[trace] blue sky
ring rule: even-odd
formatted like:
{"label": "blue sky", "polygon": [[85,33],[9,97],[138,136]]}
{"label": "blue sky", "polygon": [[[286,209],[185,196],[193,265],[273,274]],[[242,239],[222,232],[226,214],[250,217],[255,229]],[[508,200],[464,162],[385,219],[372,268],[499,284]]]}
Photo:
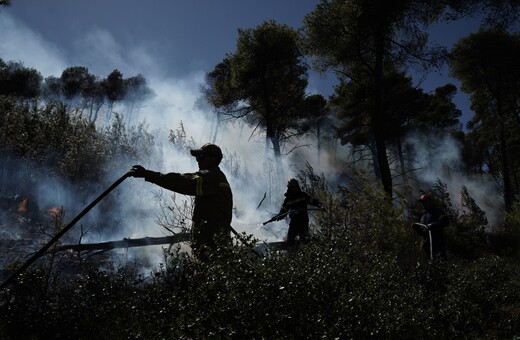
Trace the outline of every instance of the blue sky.
{"label": "blue sky", "polygon": [[[304,16],[315,8],[320,0],[183,0],[156,0],[147,2],[134,0],[48,0],[44,1],[22,0],[13,0],[10,7],[0,9],[0,31],[6,32],[0,38],[0,57],[6,60],[22,61],[26,66],[38,69],[44,76],[53,75],[59,76],[64,68],[78,65],[88,67],[91,73],[104,77],[117,68],[126,76],[142,74],[148,79],[162,78],[182,83],[185,91],[193,85],[193,92],[197,92],[203,75],[211,70],[226,54],[234,52],[238,28],[253,28],[266,20],[273,20],[296,28],[301,26]],[[461,37],[476,29],[475,22],[461,22],[449,25],[440,25],[432,30],[431,39],[449,46]],[[313,73],[310,78],[309,92],[330,95],[335,81],[333,77],[322,79]],[[447,69],[429,75],[420,85],[428,92],[448,82],[459,83],[447,77]],[[473,114],[469,112],[467,96],[459,92],[455,100],[464,113],[464,122]]]}
{"label": "blue sky", "polygon": [[[291,0],[287,1],[271,0],[254,1],[242,0],[210,1],[178,1],[158,0],[149,2],[130,0],[102,0],[77,1],[61,0],[38,1],[24,0],[14,0],[11,6],[3,11],[17,21],[17,25],[32,30],[57,48],[67,63],[84,63],[94,71],[109,72],[114,68],[126,66],[116,64],[117,60],[115,56],[111,58],[108,54],[113,52],[129,64],[138,53],[149,55],[158,66],[159,70],[151,70],[180,78],[198,70],[210,71],[227,53],[234,52],[238,28],[253,28],[269,18],[294,27],[299,27],[305,14],[311,11],[319,1],[313,0]],[[138,71],[146,76],[148,69],[144,68]],[[99,47],[92,46],[95,40],[99,43]],[[96,51],[84,50],[93,47]],[[106,59],[100,62],[102,55]]]}

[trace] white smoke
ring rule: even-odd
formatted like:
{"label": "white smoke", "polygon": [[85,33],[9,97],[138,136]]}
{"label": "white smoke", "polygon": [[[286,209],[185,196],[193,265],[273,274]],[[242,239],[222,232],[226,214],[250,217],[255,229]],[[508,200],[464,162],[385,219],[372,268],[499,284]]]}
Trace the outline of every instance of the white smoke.
{"label": "white smoke", "polygon": [[61,74],[64,65],[66,65],[64,53],[58,47],[47,41],[39,34],[29,29],[5,12],[0,13],[0,14],[0,33],[1,31],[0,44],[1,58],[5,61],[23,62],[25,66],[34,68],[43,74],[50,75]]}
{"label": "white smoke", "polygon": [[405,143],[412,145],[414,151],[413,168],[418,170],[412,175],[420,180],[415,185],[414,192],[419,194],[419,190],[429,191],[438,180],[444,183],[455,209],[462,211],[461,193],[464,185],[468,192],[478,205],[485,213],[491,228],[500,224],[502,217],[503,203],[499,188],[496,182],[488,176],[478,176],[468,177],[465,171],[462,155],[462,145],[450,135],[445,135],[441,137],[425,134],[414,133],[407,136]]}
{"label": "white smoke", "polygon": [[[142,46],[124,47],[106,30],[97,29],[77,38],[76,55],[68,55],[4,12],[0,17],[0,49],[4,60],[22,61],[26,67],[33,67],[45,76],[59,76],[67,66],[86,66],[92,74],[105,76],[115,69],[121,70],[125,77],[141,74],[146,78],[155,95],[153,99],[134,111],[125,110],[124,104],[113,109],[121,113],[126,124],[134,125],[144,121],[155,136],[157,158],[143,161],[142,165],[156,171],[167,172],[192,172],[197,170],[197,163],[188,153],[177,150],[168,141],[169,132],[183,126],[188,139],[196,147],[213,141],[223,149],[225,158],[221,169],[226,173],[234,194],[235,212],[232,225],[239,233],[244,232],[264,241],[280,241],[285,235],[288,226],[284,221],[262,225],[265,221],[278,211],[288,178],[294,177],[309,163],[317,174],[324,174],[328,182],[337,184],[346,147],[330,145],[318,155],[313,136],[297,142],[302,146],[290,157],[284,157],[285,179],[276,179],[271,149],[266,151],[265,136],[255,134],[251,127],[236,122],[217,125],[211,109],[197,105],[206,70],[195,71],[183,78],[173,79],[163,76],[164,66]],[[166,233],[155,221],[161,213],[158,195],[164,204],[171,204],[171,193],[140,179],[128,178],[110,195],[118,198],[119,205],[111,210],[102,209],[102,204],[91,211],[81,224],[95,227],[90,234],[85,235],[84,242],[100,242],[120,239],[162,236]],[[437,177],[447,184],[452,197],[459,198],[461,186],[465,185],[491,220],[495,206],[487,206],[485,198],[493,197],[496,188],[485,180],[468,180],[461,171],[460,148],[454,140],[447,137],[435,142],[415,134],[408,139],[417,152],[416,166],[422,169],[416,174],[426,183],[434,183]],[[95,197],[82,198],[80,193],[71,192],[58,178],[42,176],[37,190],[41,200],[47,204],[66,206],[68,221]],[[145,247],[138,250],[131,249],[126,255],[130,257],[147,254],[153,263],[164,262],[161,247]],[[108,185],[129,170],[133,164],[124,161],[111,167],[116,170],[105,181]],[[105,126],[109,123],[100,119],[99,124]],[[179,200],[190,199],[177,194]],[[266,198],[257,210],[265,192]],[[104,225],[108,220],[115,225]]]}

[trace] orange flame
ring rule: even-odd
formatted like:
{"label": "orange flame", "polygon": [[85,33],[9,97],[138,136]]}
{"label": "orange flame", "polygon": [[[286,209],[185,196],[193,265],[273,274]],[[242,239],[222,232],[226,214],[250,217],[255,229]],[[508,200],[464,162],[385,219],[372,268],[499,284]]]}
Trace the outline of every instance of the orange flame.
{"label": "orange flame", "polygon": [[53,218],[57,218],[63,216],[64,210],[63,206],[59,207],[53,207],[48,209],[48,214]]}
{"label": "orange flame", "polygon": [[17,212],[19,213],[23,213],[27,212],[27,208],[29,199],[30,198],[26,197],[18,204]]}

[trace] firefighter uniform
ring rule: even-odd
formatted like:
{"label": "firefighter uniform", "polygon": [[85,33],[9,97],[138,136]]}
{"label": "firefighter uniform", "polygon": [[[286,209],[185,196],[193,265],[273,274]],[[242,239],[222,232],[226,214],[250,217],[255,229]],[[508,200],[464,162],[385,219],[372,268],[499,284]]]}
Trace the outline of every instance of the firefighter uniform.
{"label": "firefighter uniform", "polygon": [[287,245],[290,246],[294,245],[296,241],[296,237],[299,237],[300,241],[306,241],[309,237],[309,218],[307,206],[310,205],[318,207],[322,207],[322,203],[305,192],[301,190],[298,183],[295,179],[291,179],[288,183],[288,187],[283,204],[277,216],[282,215],[276,220],[280,220],[288,213],[290,219],[289,228],[287,235]]}
{"label": "firefighter uniform", "polygon": [[427,258],[434,259],[440,259],[447,260],[446,247],[446,242],[444,232],[444,228],[449,225],[449,219],[442,209],[434,205],[432,198],[425,194],[420,197],[419,201],[423,206],[425,211],[421,218],[420,224],[414,223],[412,226],[415,231],[423,238],[422,244],[422,248]]}
{"label": "firefighter uniform", "polygon": [[191,196],[195,196],[194,208],[192,219],[192,249],[199,258],[203,258],[208,256],[210,252],[214,252],[223,243],[231,244],[230,228],[232,217],[232,209],[233,201],[231,188],[224,173],[223,173],[218,166],[205,170],[201,170],[194,173],[171,173],[163,174],[158,172],[148,171],[144,177],[146,181],[150,182],[172,191]]}

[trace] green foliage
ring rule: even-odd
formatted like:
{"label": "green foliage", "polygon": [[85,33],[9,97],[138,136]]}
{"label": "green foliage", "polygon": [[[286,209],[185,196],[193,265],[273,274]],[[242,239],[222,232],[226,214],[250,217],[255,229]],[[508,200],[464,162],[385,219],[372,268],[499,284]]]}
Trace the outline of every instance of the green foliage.
{"label": "green foliage", "polygon": [[[363,174],[352,176],[352,189],[345,193],[346,202],[321,196],[332,209],[318,220],[329,223],[316,229],[312,240],[293,249],[287,253],[271,250],[261,257],[252,253],[252,239],[245,236],[245,242],[222,251],[221,255],[206,262],[199,262],[179,253],[170,254],[169,261],[146,276],[140,273],[138,265],[102,270],[83,262],[74,267],[54,268],[54,273],[62,274],[49,281],[48,267],[42,266],[26,272],[3,294],[0,306],[0,338],[9,339],[44,337],[57,339],[74,338],[190,339],[197,338],[400,338],[510,338],[520,333],[520,279],[517,273],[520,267],[516,259],[485,254],[476,260],[454,260],[447,262],[411,262],[404,259],[411,256],[409,229],[405,229],[401,210],[390,205],[382,189]],[[322,187],[319,177],[310,176],[307,184],[316,189]]]}
{"label": "green foliage", "polygon": [[107,143],[106,151],[114,166],[121,163],[136,162],[150,162],[156,155],[153,151],[155,143],[154,136],[147,131],[144,122],[137,125],[127,126],[124,122],[122,116],[116,113],[111,125],[103,131],[103,140]]}
{"label": "green foliage", "polygon": [[253,127],[256,133],[265,132],[266,136],[273,144],[275,156],[279,158],[281,154],[280,147],[284,140],[289,139],[300,132],[297,122],[303,111],[310,112],[305,105],[305,89],[307,85],[307,66],[302,52],[298,44],[299,39],[297,31],[286,25],[282,25],[272,21],[266,21],[254,29],[239,29],[236,52],[228,56],[207,75],[207,85],[205,91],[206,98],[211,105],[220,110],[219,114],[225,115],[235,119],[242,119]]}
{"label": "green foliage", "polygon": [[449,242],[449,249],[452,254],[468,258],[475,258],[480,257],[489,252],[489,246],[487,243],[486,229],[488,222],[484,211],[481,210],[464,185],[461,190],[461,200],[462,210],[457,219],[454,219],[446,231]]}
{"label": "green foliage", "polygon": [[443,276],[437,279],[444,279],[444,290],[438,301],[439,312],[435,314],[432,321],[438,323],[443,323],[449,326],[444,329],[437,329],[439,337],[498,338],[507,338],[519,334],[518,324],[520,317],[519,309],[520,295],[520,281],[515,273],[518,269],[518,262],[494,256],[486,256],[472,263],[452,264],[441,272]]}
{"label": "green foliage", "polygon": [[181,153],[189,154],[190,150],[196,147],[196,144],[193,138],[188,138],[183,122],[180,122],[179,127],[175,130],[170,130],[168,139],[174,149]]}
{"label": "green foliage", "polygon": [[474,199],[470,195],[466,186],[462,186],[461,193],[461,201],[463,212],[461,215],[461,218],[464,224],[468,226],[469,228],[474,230],[483,232],[488,224],[485,212],[478,206]]}
{"label": "green foliage", "polygon": [[446,6],[446,11],[444,14],[448,20],[455,20],[472,16],[478,18],[485,27],[503,27],[514,26],[518,19],[519,15],[518,8],[520,4],[518,0],[450,0],[443,2]]}
{"label": "green foliage", "polygon": [[25,100],[38,97],[40,94],[41,89],[42,75],[35,69],[24,67],[22,63],[10,62],[6,63],[0,57],[0,95],[10,95],[15,96],[21,100]]}
{"label": "green foliage", "polygon": [[4,155],[14,155],[31,163],[37,168],[46,170],[74,183],[85,182],[95,183],[120,160],[129,161],[139,159],[147,159],[153,156],[152,149],[154,145],[153,137],[146,131],[143,125],[128,127],[124,125],[121,116],[116,115],[112,125],[104,131],[98,130],[94,124],[78,116],[73,116],[69,111],[67,106],[60,102],[52,101],[41,107],[34,105],[20,104],[12,97],[0,96],[0,152]]}
{"label": "green foliage", "polygon": [[358,178],[353,178],[356,184],[357,189],[350,192],[346,197],[348,204],[345,221],[350,235],[355,242],[360,242],[370,249],[391,250],[395,255],[404,249],[399,249],[403,244],[401,240],[406,239],[411,233],[405,229],[405,222],[403,218],[403,212],[393,206],[382,189],[374,180],[369,178],[362,174],[357,174]]}
{"label": "green foliage", "polygon": [[[343,141],[359,144],[373,143],[376,163],[375,174],[379,176],[388,196],[392,196],[392,177],[387,152],[387,145],[388,132],[392,130],[392,136],[396,134],[395,128],[402,124],[396,114],[402,115],[403,107],[397,109],[385,102],[384,93],[389,90],[385,86],[385,66],[392,65],[398,72],[407,60],[415,60],[430,66],[438,62],[435,53],[426,50],[426,34],[419,29],[440,13],[437,2],[427,3],[416,3],[408,1],[333,1],[321,1],[314,11],[306,15],[302,29],[304,50],[314,59],[314,65],[321,71],[331,70],[340,76],[341,86],[337,87],[337,96],[340,102],[350,101],[350,109],[358,111],[353,114],[344,114],[345,122],[339,131]],[[340,110],[345,110],[345,103]],[[347,133],[354,133],[351,138]],[[403,93],[402,88],[398,92]]]}
{"label": "green foliage", "polygon": [[471,132],[468,136],[474,145],[483,146],[488,157],[484,158],[489,173],[495,176],[501,182],[506,209],[510,211],[515,194],[519,191],[513,182],[518,172],[518,164],[514,161],[518,147],[517,135],[520,127],[517,117],[518,111],[517,106],[518,100],[520,69],[516,61],[520,56],[520,40],[518,34],[508,32],[502,27],[492,29],[480,30],[459,41],[454,47],[451,54],[450,72],[462,82],[462,90],[471,95],[472,110],[476,113],[468,124],[468,128]]}
{"label": "green foliage", "polygon": [[10,61],[6,62],[0,58],[0,96],[14,96],[21,102],[31,100],[35,101],[42,100],[49,102],[62,100],[79,111],[82,115],[87,114],[89,122],[96,122],[100,111],[104,104],[108,104],[107,111],[107,124],[111,119],[113,107],[116,102],[128,104],[130,113],[135,106],[153,97],[153,92],[148,85],[147,80],[141,75],[125,78],[121,72],[116,69],[103,79],[89,72],[88,68],[81,66],[68,67],[62,73],[60,77],[50,76],[44,79],[37,70],[24,67],[23,63]]}
{"label": "green foliage", "polygon": [[461,209],[456,209],[453,204],[446,184],[439,179],[437,179],[430,194],[436,202],[448,215],[450,223],[445,230],[447,241],[447,250],[451,256],[469,259],[475,259],[493,253],[488,243],[489,234],[487,229],[488,221],[485,212],[479,207],[468,191],[467,186],[462,186],[461,191]]}
{"label": "green foliage", "polygon": [[503,227],[497,230],[495,230],[489,235],[492,246],[498,254],[518,257],[520,248],[520,201],[515,201],[511,210],[505,216]]}
{"label": "green foliage", "polygon": [[51,102],[41,109],[35,106],[19,105],[7,97],[0,97],[0,104],[4,109],[1,117],[0,138],[3,154],[11,154],[28,161],[38,168],[46,168],[53,173],[73,181],[84,180],[94,180],[101,175],[102,165],[105,160],[104,148],[105,144],[102,137],[96,130],[94,126],[78,118],[72,118],[67,111],[66,106],[60,103]]}

